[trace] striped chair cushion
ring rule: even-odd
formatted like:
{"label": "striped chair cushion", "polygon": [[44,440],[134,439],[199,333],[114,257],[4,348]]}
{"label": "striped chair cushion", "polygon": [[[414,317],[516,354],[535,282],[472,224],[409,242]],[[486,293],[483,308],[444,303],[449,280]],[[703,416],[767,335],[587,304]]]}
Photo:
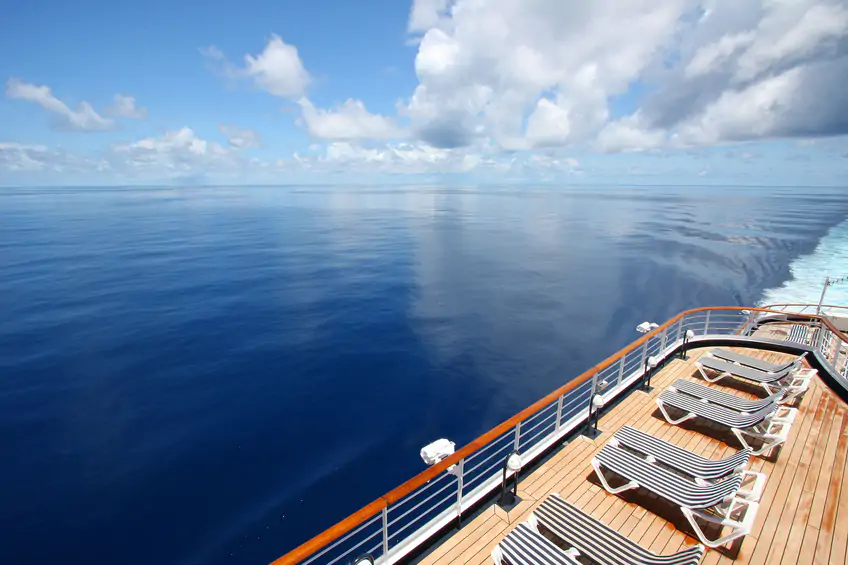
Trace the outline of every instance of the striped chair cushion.
{"label": "striped chair cushion", "polygon": [[741,486],[742,478],[737,475],[731,476],[719,482],[700,485],[675,473],[651,463],[623,449],[607,444],[595,456],[596,461],[609,470],[625,478],[681,507],[693,509],[708,509],[716,506],[726,499],[733,496]]}
{"label": "striped chair cushion", "polygon": [[609,527],[574,507],[556,494],[551,494],[534,512],[539,522],[568,545],[575,548],[584,556],[602,565],[695,565],[700,562],[705,550],[703,545],[690,547],[669,556],[658,556],[648,551]]}
{"label": "striped chair cushion", "polygon": [[521,523],[502,540],[499,545],[506,561],[511,565],[580,565],[577,561],[567,555],[559,548],[525,523]]}
{"label": "striped chair cushion", "polygon": [[726,372],[736,377],[758,383],[770,383],[782,380],[791,376],[793,368],[785,369],[776,373],[769,373],[756,369],[739,365],[719,359],[704,356],[697,361],[702,366],[717,372]]}
{"label": "striped chair cushion", "polygon": [[739,364],[748,367],[766,372],[775,373],[794,368],[796,360],[780,364],[770,362],[730,350],[720,348],[716,348],[708,352],[713,356],[719,359]]}
{"label": "striped chair cushion", "polygon": [[718,460],[708,459],[629,426],[624,426],[616,432],[614,437],[619,441],[621,445],[644,454],[653,456],[661,463],[692,476],[707,480],[713,480],[726,476],[743,467],[750,459],[751,451],[746,449],[738,452],[724,459]]}
{"label": "striped chair cushion", "polygon": [[766,398],[753,400],[746,399],[736,395],[721,391],[699,383],[683,379],[677,379],[672,386],[679,392],[685,393],[700,399],[705,399],[714,404],[717,404],[737,411],[752,412],[763,408],[780,401],[784,395],[783,391],[778,392]]}
{"label": "striped chair cushion", "polygon": [[687,394],[666,390],[659,396],[659,400],[668,405],[730,428],[745,429],[761,424],[778,409],[778,404],[771,404],[755,412],[746,414],[721,406],[701,401]]}

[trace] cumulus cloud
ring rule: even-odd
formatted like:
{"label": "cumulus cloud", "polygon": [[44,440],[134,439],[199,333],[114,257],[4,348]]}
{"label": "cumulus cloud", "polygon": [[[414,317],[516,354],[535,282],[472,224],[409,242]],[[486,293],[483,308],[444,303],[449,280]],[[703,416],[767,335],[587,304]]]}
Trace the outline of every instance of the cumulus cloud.
{"label": "cumulus cloud", "polygon": [[259,146],[259,135],[256,131],[249,129],[244,129],[233,126],[220,125],[219,129],[228,139],[229,146],[236,149],[241,149],[254,148]]}
{"label": "cumulus cloud", "polygon": [[[600,130],[608,116],[607,97],[625,92],[672,36],[685,9],[685,0],[599,0],[593,3],[576,0],[539,0],[529,4],[520,0],[457,1],[446,10],[440,3],[416,1],[413,6],[409,28],[423,33],[414,65],[420,82],[409,101],[408,113],[419,138],[439,147],[467,146],[479,138],[512,139],[523,136],[526,120],[529,145],[543,146],[580,142]],[[430,28],[423,30],[424,22],[430,22]]]}
{"label": "cumulus cloud", "polygon": [[393,119],[380,115],[370,113],[361,101],[350,99],[337,107],[327,110],[316,108],[307,98],[301,98],[298,103],[302,111],[303,122],[311,136],[321,139],[332,140],[385,139],[399,138],[403,135]]}
{"label": "cumulus cloud", "polygon": [[[792,2],[773,0],[597,0],[539,0],[529,3],[518,0],[414,0],[408,24],[408,30],[420,39],[414,65],[419,82],[404,108],[417,138],[438,147],[466,147],[490,138],[505,149],[582,146],[608,151],[627,151],[660,147],[712,144],[764,138],[848,134],[848,100],[843,91],[848,79],[848,6],[837,0],[799,0]],[[637,107],[629,114],[614,114],[614,100],[631,95]]]}
{"label": "cumulus cloud", "polygon": [[238,166],[240,158],[232,151],[215,142],[208,141],[201,138],[190,128],[184,127],[178,130],[166,132],[162,136],[144,138],[132,143],[113,145],[110,157],[113,167],[129,174],[153,173],[170,176],[176,176],[190,173],[228,170]]}
{"label": "cumulus cloud", "polygon": [[102,131],[114,129],[115,125],[113,120],[103,117],[96,112],[88,102],[83,101],[79,103],[75,111],[52,94],[50,87],[36,85],[24,82],[16,78],[10,78],[6,84],[5,94],[7,98],[33,102],[52,113],[54,120],[53,125],[58,129],[81,131]]}
{"label": "cumulus cloud", "polygon": [[102,172],[108,170],[109,166],[105,160],[85,157],[70,153],[60,147],[49,147],[45,145],[12,143],[0,143],[0,170],[16,173],[23,172],[54,172],[58,173],[75,172]]}
{"label": "cumulus cloud", "polygon": [[148,109],[137,106],[135,98],[132,96],[117,94],[114,97],[113,105],[106,109],[106,113],[121,117],[132,119],[142,119],[146,117]]}
{"label": "cumulus cloud", "polygon": [[277,35],[272,35],[262,52],[256,55],[245,54],[243,66],[232,64],[219,49],[213,46],[203,48],[199,51],[218,69],[229,78],[250,78],[258,88],[275,96],[292,99],[296,99],[305,94],[308,85],[311,79],[302,62],[296,47],[287,43]]}

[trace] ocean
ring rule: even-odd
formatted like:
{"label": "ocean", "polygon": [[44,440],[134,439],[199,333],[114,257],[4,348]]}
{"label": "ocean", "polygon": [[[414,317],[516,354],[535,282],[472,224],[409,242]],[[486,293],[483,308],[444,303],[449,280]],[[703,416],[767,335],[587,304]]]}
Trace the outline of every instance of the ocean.
{"label": "ocean", "polygon": [[[848,260],[848,192],[845,188],[645,187],[288,186],[262,187],[0,189],[0,444],[3,448],[0,553],[8,564],[265,564],[424,469],[417,451],[441,436],[463,445],[638,337],[634,327],[642,321],[662,322],[682,310],[705,305],[751,305],[758,302],[817,301],[825,274],[844,275]],[[825,302],[848,303],[848,288],[833,287]]]}

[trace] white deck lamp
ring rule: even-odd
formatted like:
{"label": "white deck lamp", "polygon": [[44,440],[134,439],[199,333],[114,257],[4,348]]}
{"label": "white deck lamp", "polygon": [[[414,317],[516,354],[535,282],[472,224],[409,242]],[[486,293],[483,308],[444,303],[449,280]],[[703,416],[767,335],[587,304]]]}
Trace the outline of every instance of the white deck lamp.
{"label": "white deck lamp", "polygon": [[376,559],[370,554],[366,553],[357,557],[352,561],[351,560],[351,565],[374,565]]}
{"label": "white deck lamp", "polygon": [[[507,512],[516,506],[521,500],[517,494],[517,488],[519,475],[523,462],[519,451],[515,450],[507,457],[504,463],[502,485],[500,497],[498,505]],[[507,475],[508,471],[512,471],[514,480],[513,491],[511,494],[511,500],[507,500],[507,485],[508,479]]]}
{"label": "white deck lamp", "polygon": [[636,329],[639,333],[645,334],[656,329],[660,326],[656,323],[645,321],[637,326]]}
{"label": "white deck lamp", "polygon": [[601,395],[595,393],[590,400],[589,413],[587,424],[587,428],[582,434],[590,439],[596,439],[601,433],[598,428],[599,413],[604,404]]}
{"label": "white deck lamp", "polygon": [[659,362],[658,358],[654,356],[650,356],[645,360],[645,365],[643,385],[643,390],[647,392],[653,390],[650,384],[651,377],[654,370],[658,366]]}
{"label": "white deck lamp", "polygon": [[696,336],[693,330],[689,329],[690,330],[686,330],[683,336],[683,344],[681,350],[681,359],[686,360],[688,359],[686,353],[686,347],[689,342]]}

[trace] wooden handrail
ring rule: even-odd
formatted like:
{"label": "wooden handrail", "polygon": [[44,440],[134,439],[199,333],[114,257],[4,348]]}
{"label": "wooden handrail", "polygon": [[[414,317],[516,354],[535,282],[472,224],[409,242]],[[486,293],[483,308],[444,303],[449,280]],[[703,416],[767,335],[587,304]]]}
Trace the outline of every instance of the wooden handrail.
{"label": "wooden handrail", "polygon": [[315,553],[350,531],[362,523],[373,517],[387,507],[385,500],[381,497],[329,528],[273,562],[273,565],[290,564],[297,563]]}
{"label": "wooden handrail", "polygon": [[[806,306],[814,308],[819,306],[816,304],[802,303],[774,303],[763,306],[767,310],[771,310],[772,307],[791,306]],[[827,304],[822,304],[820,308],[831,308],[844,309],[848,310],[848,306]]]}
{"label": "wooden handrail", "polygon": [[[574,389],[663,331],[683,318],[700,312],[721,311],[730,311],[763,312],[784,315],[788,312],[759,308],[733,307],[706,307],[691,309],[678,314],[650,332],[616,352],[599,363],[494,428],[486,432],[445,459],[423,471],[371,503],[284,555],[273,561],[271,565],[294,565],[318,551],[378,514],[385,508],[401,499],[439,475],[453,465],[484,447],[520,422],[540,411],[560,396]],[[788,313],[818,321],[827,327],[844,341],[848,342],[843,334],[830,321],[823,317],[805,313]],[[802,304],[780,304],[784,305],[804,305]]]}

